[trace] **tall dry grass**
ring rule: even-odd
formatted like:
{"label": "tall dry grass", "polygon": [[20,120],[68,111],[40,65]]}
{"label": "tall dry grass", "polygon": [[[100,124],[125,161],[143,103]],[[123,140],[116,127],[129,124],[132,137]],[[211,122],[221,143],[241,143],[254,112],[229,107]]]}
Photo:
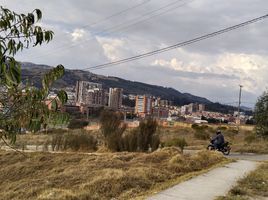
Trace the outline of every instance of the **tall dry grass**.
{"label": "tall dry grass", "polygon": [[156,151],[150,154],[142,153],[110,153],[86,155],[76,154],[61,154],[35,153],[27,154],[27,158],[20,154],[9,152],[0,152],[0,180],[2,184],[0,186],[1,199],[10,199],[17,200],[21,199],[36,200],[53,199],[57,200],[90,199],[94,200],[123,199],[132,199],[135,197],[149,193],[156,188],[188,173],[203,170],[225,160],[220,154],[209,152],[201,152],[193,156],[180,154],[178,149],[174,148],[165,148],[160,151]]}

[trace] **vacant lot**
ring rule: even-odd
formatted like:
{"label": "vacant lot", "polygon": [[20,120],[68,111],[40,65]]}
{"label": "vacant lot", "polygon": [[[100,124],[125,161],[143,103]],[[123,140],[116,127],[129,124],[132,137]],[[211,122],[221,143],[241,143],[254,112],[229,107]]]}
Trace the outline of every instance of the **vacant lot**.
{"label": "vacant lot", "polygon": [[40,153],[28,153],[26,157],[17,153],[0,151],[0,179],[1,183],[0,188],[0,199],[14,199],[37,199],[41,200],[56,199],[70,199],[74,200],[93,199],[131,199],[142,196],[177,183],[184,175],[210,168],[216,164],[227,161],[220,154],[211,152],[201,152],[196,155],[181,155],[177,149],[173,148],[164,148],[162,150],[148,154],[142,153],[122,153],[84,154],[62,154]]}
{"label": "vacant lot", "polygon": [[[182,125],[175,127],[160,127],[157,131],[160,136],[162,146],[173,146],[176,139],[180,138],[184,138],[188,145],[187,149],[192,149],[205,150],[210,140],[209,138],[213,136],[218,128],[222,129],[225,139],[231,143],[233,153],[234,152],[264,153],[268,153],[268,139],[265,140],[257,137],[254,134],[254,126],[241,126],[240,130],[237,134],[237,128],[233,126],[221,125],[222,126],[210,125],[205,125],[200,127],[192,128],[191,124],[187,124],[188,126],[182,124]],[[78,134],[81,132],[85,132],[98,140],[98,144],[103,144],[103,138],[99,130],[89,131],[85,131],[80,129],[74,130],[62,130],[58,129],[52,131],[47,134],[42,133],[32,134],[18,135],[15,147],[23,149],[28,145],[52,145],[52,141],[54,136],[69,133]],[[130,132],[131,128],[125,131]]]}
{"label": "vacant lot", "polygon": [[226,197],[220,197],[216,200],[240,200],[263,199],[267,199],[268,197],[268,162],[265,163],[258,167],[258,169],[251,173],[245,178],[239,181],[238,185],[233,188]]}

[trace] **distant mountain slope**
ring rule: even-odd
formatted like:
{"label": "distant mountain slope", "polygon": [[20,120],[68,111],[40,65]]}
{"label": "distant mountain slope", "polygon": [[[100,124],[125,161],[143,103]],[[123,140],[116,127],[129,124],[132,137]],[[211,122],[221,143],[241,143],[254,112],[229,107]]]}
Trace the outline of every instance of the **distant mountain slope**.
{"label": "distant mountain slope", "polygon": [[[224,105],[212,102],[205,98],[196,96],[188,93],[182,93],[172,88],[153,85],[133,81],[125,80],[120,78],[100,75],[94,74],[88,71],[76,70],[71,70],[67,69],[65,74],[63,78],[55,83],[54,87],[58,88],[65,87],[70,87],[74,86],[78,80],[89,81],[100,83],[102,84],[104,88],[115,87],[123,88],[125,94],[146,94],[151,95],[165,99],[173,101],[175,105],[183,105],[196,102],[206,104],[208,109],[215,111],[227,112],[234,110],[234,107]],[[39,65],[31,63],[22,63],[22,76],[23,80],[27,79],[31,81],[35,86],[40,87],[41,85],[40,76],[52,67],[45,65]]]}

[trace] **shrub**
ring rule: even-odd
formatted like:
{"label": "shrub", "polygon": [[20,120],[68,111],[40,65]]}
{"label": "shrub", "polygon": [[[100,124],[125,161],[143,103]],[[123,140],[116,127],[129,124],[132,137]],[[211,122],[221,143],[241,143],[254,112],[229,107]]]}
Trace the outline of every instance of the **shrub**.
{"label": "shrub", "polygon": [[205,125],[191,124],[193,125],[191,127],[195,130],[205,130],[209,127],[206,125]]}
{"label": "shrub", "polygon": [[90,150],[90,151],[94,150],[94,152],[97,148],[97,141],[93,136],[89,134],[86,131],[82,130],[78,131],[80,132],[68,132],[64,134],[57,134],[52,136],[51,146],[53,151],[56,150],[70,150],[68,149],[75,151],[82,150],[86,151]]}
{"label": "shrub", "polygon": [[138,150],[138,136],[139,132],[138,129],[132,129],[131,131],[123,136],[123,142],[124,150],[131,152],[134,152]]}
{"label": "shrub", "polygon": [[223,131],[228,129],[229,128],[225,126],[221,126],[216,129],[221,130]]}
{"label": "shrub", "polygon": [[64,138],[63,149],[65,150],[70,149],[75,151],[82,150],[97,150],[97,141],[93,136],[89,134],[85,131],[81,131],[80,133],[67,133]]}
{"label": "shrub", "polygon": [[113,151],[123,151],[123,147],[122,136],[126,129],[126,125],[121,122],[122,115],[113,111],[109,111],[105,110],[101,113],[100,119],[101,129],[101,131],[105,139],[105,143],[108,148]]}
{"label": "shrub", "polygon": [[170,147],[172,146],[179,147],[183,153],[184,148],[188,145],[185,139],[186,138],[176,138],[174,139],[173,139],[165,143],[165,146]]}
{"label": "shrub", "polygon": [[108,148],[109,149],[113,151],[124,151],[124,148],[122,136],[123,132],[119,130],[118,132],[114,132],[110,134],[106,137],[106,145]]}
{"label": "shrub", "polygon": [[160,140],[158,134],[156,134],[157,129],[158,125],[157,121],[151,118],[145,120],[140,122],[138,129],[139,134],[138,135],[138,146],[139,150],[144,151],[148,151],[149,145],[150,145],[153,151],[157,149],[160,143]]}
{"label": "shrub", "polygon": [[53,129],[49,129],[44,132],[46,134],[52,135],[53,134],[61,134],[67,131],[63,129],[59,129],[51,128]]}
{"label": "shrub", "polygon": [[196,138],[202,140],[206,140],[210,138],[210,136],[208,132],[208,131],[212,131],[210,129],[207,125],[203,125],[193,124],[192,127],[195,131],[194,135],[195,137]]}
{"label": "shrub", "polygon": [[237,186],[233,188],[232,188],[230,192],[232,195],[236,195],[241,196],[248,194],[247,193],[244,189]]}
{"label": "shrub", "polygon": [[255,141],[257,138],[256,134],[251,134],[249,135],[244,138],[244,141],[249,144]]}
{"label": "shrub", "polygon": [[63,141],[63,136],[64,138],[63,134],[56,134],[52,136],[51,147],[52,145],[52,151],[56,151],[55,150],[57,151],[61,149],[62,149]]}
{"label": "shrub", "polygon": [[201,130],[200,131],[196,131],[194,134],[195,138],[197,139],[204,140],[208,140],[210,138],[210,134],[208,132]]}
{"label": "shrub", "polygon": [[223,134],[232,138],[239,133],[238,129],[236,128],[230,128],[224,132],[223,133]]}
{"label": "shrub", "polygon": [[101,127],[101,131],[105,139],[105,143],[108,148],[113,151],[148,151],[150,146],[152,151],[156,150],[159,147],[160,141],[159,135],[156,133],[158,125],[156,120],[150,118],[140,122],[139,126],[128,133],[125,133],[126,125],[121,122],[122,116],[118,113],[111,111],[103,111],[100,119]]}
{"label": "shrub", "polygon": [[88,125],[90,123],[86,120],[78,119],[72,119],[69,123],[68,128],[71,129],[81,129]]}
{"label": "shrub", "polygon": [[194,129],[196,129],[200,126],[197,124],[192,124],[192,126],[190,126]]}
{"label": "shrub", "polygon": [[156,121],[152,119],[149,119],[142,121],[139,126],[139,127],[136,128],[131,130],[130,132],[123,135],[123,140],[122,138],[123,146],[125,151],[148,151],[150,146],[152,151],[156,150],[159,147],[160,141],[159,135],[157,133],[156,134],[158,125]]}

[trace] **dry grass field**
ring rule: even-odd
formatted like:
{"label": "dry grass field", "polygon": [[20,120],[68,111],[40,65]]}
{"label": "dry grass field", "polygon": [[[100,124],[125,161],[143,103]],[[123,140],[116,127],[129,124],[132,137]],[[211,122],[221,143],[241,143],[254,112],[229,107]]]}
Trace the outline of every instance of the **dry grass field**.
{"label": "dry grass field", "polygon": [[27,153],[26,157],[18,153],[10,152],[0,151],[0,195],[0,199],[7,200],[11,199],[16,200],[24,199],[31,200],[47,200],[51,199],[66,200],[89,200],[100,199],[104,200],[109,199],[143,199],[144,196],[177,183],[188,175],[191,176],[191,173],[198,173],[203,170],[208,169],[220,163],[228,162],[220,153],[203,151],[195,155],[183,155],[175,148],[165,148],[149,154],[145,153],[110,153],[88,154],[66,153],[57,154],[40,152],[41,153]]}
{"label": "dry grass field", "polygon": [[[206,149],[209,142],[209,137],[212,137],[216,133],[217,128],[221,127],[226,140],[230,142],[232,147],[232,152],[238,152],[245,153],[243,152],[254,153],[268,153],[268,140],[259,139],[254,136],[254,126],[241,126],[238,135],[236,132],[236,127],[230,126],[224,126],[210,125],[203,130],[197,129],[193,129],[190,124],[184,124],[182,123],[174,127],[160,127],[158,131],[162,145],[164,146],[170,143],[172,144],[172,141],[177,138],[185,138],[188,145],[185,149],[202,150]],[[16,148],[22,148],[28,145],[41,145],[50,144],[52,139],[53,135],[59,134],[67,130],[55,130],[48,134],[32,134],[18,135],[16,143]],[[92,135],[100,141],[102,140],[102,138],[99,130],[92,131],[88,131],[88,134]],[[74,130],[79,131],[80,130]]]}
{"label": "dry grass field", "polygon": [[253,153],[258,153],[263,154],[268,153],[268,140],[260,139],[262,138],[257,138],[254,134],[254,126],[241,126],[238,134],[236,131],[236,127],[230,126],[213,126],[209,125],[208,127],[203,130],[198,129],[194,130],[193,128],[183,126],[171,127],[162,128],[160,132],[161,141],[164,143],[171,141],[175,138],[185,138],[189,146],[185,149],[195,149],[200,150],[205,149],[209,142],[209,137],[213,136],[218,128],[221,128],[226,140],[230,142],[232,148],[231,152],[237,152],[246,153],[244,152]]}

